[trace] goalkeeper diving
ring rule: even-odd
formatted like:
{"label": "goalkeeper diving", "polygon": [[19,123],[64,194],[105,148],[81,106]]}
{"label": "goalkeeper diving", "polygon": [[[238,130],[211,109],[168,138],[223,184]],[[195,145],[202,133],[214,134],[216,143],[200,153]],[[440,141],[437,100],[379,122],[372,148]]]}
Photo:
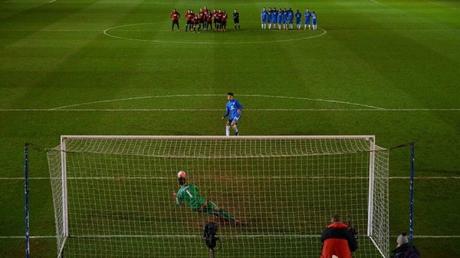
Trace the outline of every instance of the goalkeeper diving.
{"label": "goalkeeper diving", "polygon": [[187,182],[187,173],[184,171],[178,171],[177,178],[180,189],[176,193],[172,193],[176,200],[176,205],[180,206],[184,204],[191,208],[194,211],[203,213],[214,216],[223,220],[230,223],[239,225],[240,221],[235,218],[232,214],[225,210],[218,207],[214,202],[207,200],[201,195],[197,186],[193,184]]}

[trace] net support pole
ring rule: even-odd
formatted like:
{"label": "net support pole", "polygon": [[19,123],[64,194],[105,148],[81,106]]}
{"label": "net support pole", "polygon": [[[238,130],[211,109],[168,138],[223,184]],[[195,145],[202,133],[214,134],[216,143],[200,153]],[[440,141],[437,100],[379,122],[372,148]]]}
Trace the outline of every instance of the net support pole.
{"label": "net support pole", "polygon": [[67,188],[67,174],[66,153],[66,146],[65,137],[61,137],[60,147],[61,157],[61,173],[62,201],[62,219],[63,235],[64,239],[68,237],[69,234],[68,229],[68,219]]}
{"label": "net support pole", "polygon": [[374,194],[374,185],[375,163],[375,137],[371,137],[367,140],[369,140],[369,172],[368,193],[368,215],[367,236],[372,236],[373,226]]}
{"label": "net support pole", "polygon": [[25,258],[30,258],[30,219],[29,186],[29,145],[27,142],[24,146],[24,162],[23,166],[24,172],[24,213],[25,233]]}
{"label": "net support pole", "polygon": [[409,194],[409,242],[412,242],[414,235],[414,188],[415,168],[415,143],[410,143],[410,173]]}

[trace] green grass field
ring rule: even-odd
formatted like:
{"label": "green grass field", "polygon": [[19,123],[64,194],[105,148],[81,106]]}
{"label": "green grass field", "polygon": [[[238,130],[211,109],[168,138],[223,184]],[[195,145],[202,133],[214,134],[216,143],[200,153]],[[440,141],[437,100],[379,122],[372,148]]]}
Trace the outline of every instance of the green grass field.
{"label": "green grass field", "polygon": [[[416,139],[416,213],[415,242],[424,257],[460,257],[460,227],[457,222],[459,211],[460,103],[458,89],[460,78],[460,3],[456,1],[415,0],[285,1],[222,0],[200,1],[81,0],[77,1],[1,0],[0,5],[0,144],[0,204],[0,257],[23,257],[23,239],[13,237],[23,235],[22,150],[24,142],[31,142],[39,149],[57,146],[61,134],[168,135],[223,135],[224,127],[220,118],[223,112],[226,92],[233,91],[246,108],[241,126],[241,135],[376,134],[378,146],[389,147]],[[50,183],[48,179],[39,179],[49,176],[45,152],[33,149],[31,156],[31,193],[31,235],[46,237],[31,239],[32,257],[54,257],[56,252],[55,232]],[[198,8],[206,4],[209,8],[240,9],[242,31],[221,33],[201,33],[169,32],[169,13],[171,9]],[[408,150],[391,151],[390,164],[390,179],[390,221],[391,245],[399,232],[408,230],[408,180],[398,178],[408,176]],[[259,31],[259,10],[265,6],[315,9],[318,13],[319,31],[294,32]]]}

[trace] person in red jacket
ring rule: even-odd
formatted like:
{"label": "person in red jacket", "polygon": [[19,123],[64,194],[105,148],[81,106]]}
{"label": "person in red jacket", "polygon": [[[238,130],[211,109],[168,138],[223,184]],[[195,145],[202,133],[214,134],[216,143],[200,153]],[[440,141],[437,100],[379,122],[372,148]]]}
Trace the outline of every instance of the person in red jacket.
{"label": "person in red jacket", "polygon": [[330,258],[334,257],[345,258],[351,258],[353,252],[357,249],[357,245],[356,234],[355,230],[340,220],[339,216],[335,215],[331,218],[331,224],[329,224],[323,232],[321,238],[323,244],[320,258]]}

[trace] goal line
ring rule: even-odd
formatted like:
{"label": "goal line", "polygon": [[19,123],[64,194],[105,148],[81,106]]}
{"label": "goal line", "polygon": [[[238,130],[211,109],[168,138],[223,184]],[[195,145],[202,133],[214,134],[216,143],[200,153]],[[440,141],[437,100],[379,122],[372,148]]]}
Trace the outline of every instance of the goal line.
{"label": "goal line", "polygon": [[[419,239],[441,239],[460,238],[460,235],[414,235],[414,238]],[[30,238],[33,239],[54,239],[57,237],[54,235],[31,235]],[[0,239],[24,239],[24,235],[3,235],[5,236],[0,236]],[[319,235],[295,235],[295,236],[307,238],[312,237],[312,238],[316,237],[317,238],[321,236]],[[273,237],[270,235],[245,235],[243,236],[250,237]],[[180,237],[191,237],[193,236],[185,235],[166,235],[164,236],[171,237],[177,236]],[[394,238],[398,236],[399,235],[391,235],[390,237]],[[226,236],[226,238],[233,237],[231,236]],[[357,235],[359,236],[366,237],[363,235]],[[93,236],[86,236],[89,237],[95,237]],[[276,236],[281,236],[279,235],[273,235]],[[106,235],[107,237],[110,235]]]}

